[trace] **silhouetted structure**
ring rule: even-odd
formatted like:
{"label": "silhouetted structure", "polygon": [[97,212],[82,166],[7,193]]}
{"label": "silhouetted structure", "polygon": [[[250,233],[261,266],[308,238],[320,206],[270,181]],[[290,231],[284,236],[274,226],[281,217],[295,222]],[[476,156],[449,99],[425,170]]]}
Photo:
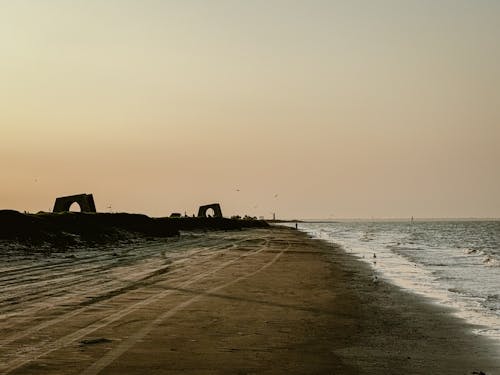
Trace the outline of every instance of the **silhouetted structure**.
{"label": "silhouetted structure", "polygon": [[220,205],[217,203],[213,203],[215,204],[203,205],[205,206],[200,206],[198,213],[198,217],[207,217],[207,211],[211,209],[214,211],[214,217],[223,217]]}
{"label": "silhouetted structure", "polygon": [[94,201],[92,194],[80,194],[76,195],[61,197],[57,198],[55,202],[53,212],[64,212],[69,211],[72,204],[76,203],[80,206],[81,212],[91,212],[95,213],[96,209]]}

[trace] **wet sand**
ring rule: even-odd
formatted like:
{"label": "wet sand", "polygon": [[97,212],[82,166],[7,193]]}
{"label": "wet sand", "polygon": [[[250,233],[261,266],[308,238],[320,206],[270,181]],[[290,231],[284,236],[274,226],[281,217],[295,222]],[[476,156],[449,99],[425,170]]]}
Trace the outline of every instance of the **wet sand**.
{"label": "wet sand", "polygon": [[471,327],[451,315],[451,309],[438,306],[381,281],[373,284],[370,269],[338,248],[290,229],[271,228],[180,236],[182,238],[104,249],[52,255],[47,258],[23,258],[23,254],[4,254],[0,274],[0,373],[25,374],[260,374],[468,374],[481,371],[490,374],[500,374],[500,361],[493,343],[470,333]]}

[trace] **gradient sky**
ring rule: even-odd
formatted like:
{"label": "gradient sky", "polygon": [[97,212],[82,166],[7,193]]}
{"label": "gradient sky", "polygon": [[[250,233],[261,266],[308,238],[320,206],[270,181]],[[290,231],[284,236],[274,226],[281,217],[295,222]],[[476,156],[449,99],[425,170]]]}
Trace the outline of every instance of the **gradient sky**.
{"label": "gradient sky", "polygon": [[34,212],[51,209],[56,196],[93,192],[99,211],[139,212],[162,217],[174,211],[193,213],[201,203],[221,202],[224,213],[295,218],[394,217],[500,217],[500,0],[295,1],[291,0],[164,1],[142,0],[0,0],[0,171],[0,207]]}

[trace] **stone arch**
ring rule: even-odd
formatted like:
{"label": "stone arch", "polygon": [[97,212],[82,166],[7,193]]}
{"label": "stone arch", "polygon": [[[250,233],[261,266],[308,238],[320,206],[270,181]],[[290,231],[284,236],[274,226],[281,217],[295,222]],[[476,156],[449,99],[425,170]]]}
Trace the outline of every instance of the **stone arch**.
{"label": "stone arch", "polygon": [[207,217],[207,211],[210,209],[212,209],[214,213],[214,217],[223,217],[220,205],[221,204],[215,203],[213,204],[212,204],[201,206],[199,207],[198,216],[199,217]]}
{"label": "stone arch", "polygon": [[53,212],[65,212],[69,211],[72,204],[77,203],[80,207],[82,212],[96,212],[96,208],[92,194],[80,194],[76,195],[61,197],[57,198],[55,202]]}

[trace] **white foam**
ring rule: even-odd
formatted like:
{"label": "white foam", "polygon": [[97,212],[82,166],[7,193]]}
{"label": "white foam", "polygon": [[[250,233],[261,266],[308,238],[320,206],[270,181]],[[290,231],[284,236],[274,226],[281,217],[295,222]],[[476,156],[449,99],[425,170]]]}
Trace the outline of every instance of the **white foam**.
{"label": "white foam", "polygon": [[454,308],[455,314],[473,324],[481,326],[473,332],[495,339],[498,343],[500,351],[500,304],[492,300],[496,295],[500,273],[492,274],[497,270],[490,267],[498,266],[497,258],[473,247],[461,248],[446,247],[433,240],[433,236],[442,235],[436,229],[423,241],[418,239],[418,235],[401,226],[395,229],[386,223],[383,227],[368,223],[365,227],[361,226],[331,223],[322,224],[304,223],[298,227],[314,237],[341,245],[345,251],[352,254],[372,267],[376,276],[414,293],[430,298],[434,301]]}

